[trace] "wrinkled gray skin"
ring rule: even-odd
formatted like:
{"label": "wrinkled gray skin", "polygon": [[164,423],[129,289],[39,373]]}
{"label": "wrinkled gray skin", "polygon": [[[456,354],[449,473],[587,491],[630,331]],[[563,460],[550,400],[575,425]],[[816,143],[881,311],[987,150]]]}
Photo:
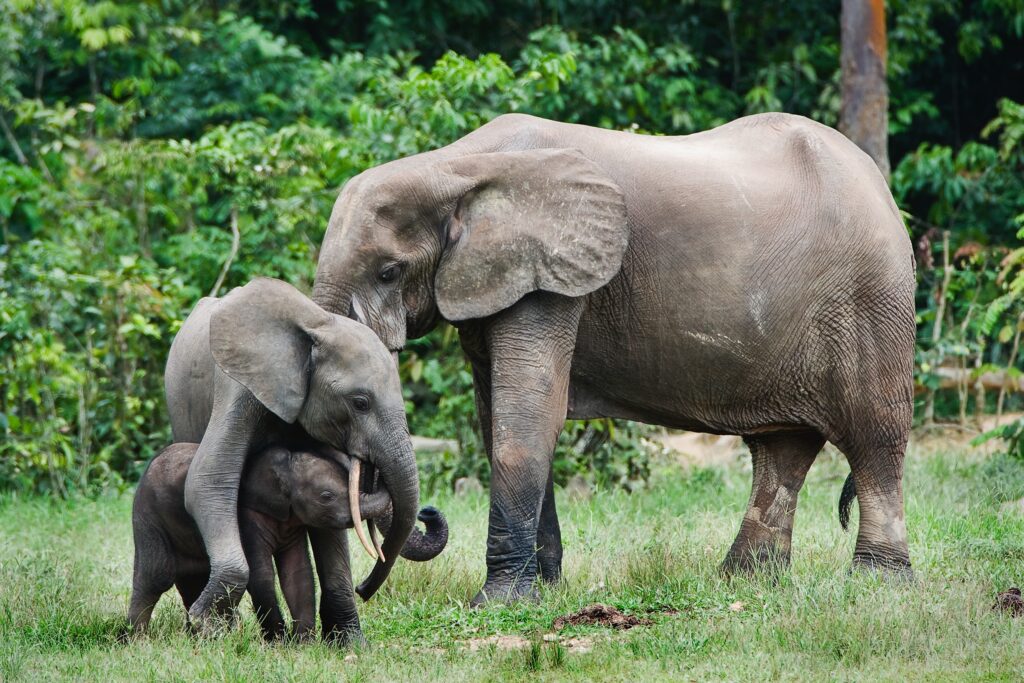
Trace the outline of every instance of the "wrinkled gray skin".
{"label": "wrinkled gray skin", "polygon": [[[202,299],[179,330],[170,350],[165,375],[165,387],[174,441],[201,443],[186,479],[184,504],[198,525],[211,561],[210,581],[188,612],[205,629],[219,613],[230,613],[248,581],[249,571],[239,534],[237,503],[239,479],[247,456],[275,443],[320,451],[315,441],[374,465],[393,501],[395,521],[381,545],[388,562],[378,561],[359,591],[367,600],[384,582],[414,525],[418,503],[418,478],[396,366],[387,350],[369,329],[347,318],[324,311],[288,283],[261,277],[219,299]],[[344,643],[361,637],[352,584],[346,533],[317,529],[309,531],[322,591],[320,614],[324,637]]]}
{"label": "wrinkled gray skin", "polygon": [[652,137],[512,115],[502,116],[447,147],[368,169],[342,188],[319,257],[313,299],[325,309],[363,319],[392,351],[430,330],[441,317],[453,323],[473,368],[477,406],[493,471],[485,585],[473,601],[516,598],[530,592],[535,575],[552,582],[560,576],[562,550],[551,480],[552,448],[566,418],[618,417],[708,433],[743,435],[753,455],[753,488],[746,513],[724,565],[727,570],[748,570],[763,562],[787,564],[797,496],[809,467],[827,438],[847,455],[862,507],[854,563],[909,573],[902,486],[904,451],[911,420],[915,279],[911,245],[887,185],[870,159],[836,131],[796,115],[768,114],[744,118],[709,131],[682,137]]}
{"label": "wrinkled gray skin", "polygon": [[[239,514],[240,534],[251,574],[247,588],[264,635],[269,641],[285,636],[285,625],[275,594],[275,568],[293,620],[292,637],[306,640],[315,627],[315,600],[312,568],[307,549],[307,527],[339,530],[353,527],[348,502],[348,469],[334,461],[308,452],[293,452],[280,447],[271,447],[250,457],[240,484]],[[188,610],[209,579],[209,561],[197,526],[184,507],[184,493],[187,471],[200,444],[179,442],[164,449],[150,463],[140,481],[133,504],[133,532],[135,543],[135,561],[129,621],[135,631],[145,630],[159,597],[174,585]],[[426,526],[426,535],[414,529],[401,553],[406,558],[425,562],[440,553],[447,541],[448,531],[444,516],[429,506],[419,513]],[[378,520],[385,532],[390,525],[391,503],[386,490],[360,496],[360,508],[364,518]]]}

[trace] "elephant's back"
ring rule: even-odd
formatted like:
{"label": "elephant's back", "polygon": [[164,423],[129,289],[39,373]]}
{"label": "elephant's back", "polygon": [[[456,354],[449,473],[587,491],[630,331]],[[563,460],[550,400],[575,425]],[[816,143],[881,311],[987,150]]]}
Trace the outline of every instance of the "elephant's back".
{"label": "elephant's back", "polygon": [[151,460],[139,482],[133,505],[133,517],[136,525],[145,524],[157,530],[171,545],[177,553],[196,558],[205,557],[202,540],[195,522],[185,507],[184,492],[188,470],[198,448],[198,443],[184,443],[176,442],[165,448]]}
{"label": "elephant's back", "polygon": [[[771,416],[765,407],[777,401],[788,406],[804,387],[826,384],[835,359],[849,354],[882,352],[912,359],[914,269],[910,242],[884,179],[869,158],[836,131],[798,116],[772,115],[742,119],[707,132],[678,138],[598,136],[588,151],[609,173],[625,193],[631,239],[621,271],[606,287],[591,296],[572,369],[581,401],[613,406],[617,416],[651,419],[676,426],[726,432],[803,420],[781,409]],[[616,166],[613,147],[623,145],[629,150]]]}
{"label": "elephant's back", "polygon": [[209,346],[209,335],[210,319],[219,299],[207,297],[200,300],[184,322],[172,343],[165,369],[165,395],[171,423],[173,439],[177,442],[200,442],[207,428],[212,411],[214,375],[215,364]]}

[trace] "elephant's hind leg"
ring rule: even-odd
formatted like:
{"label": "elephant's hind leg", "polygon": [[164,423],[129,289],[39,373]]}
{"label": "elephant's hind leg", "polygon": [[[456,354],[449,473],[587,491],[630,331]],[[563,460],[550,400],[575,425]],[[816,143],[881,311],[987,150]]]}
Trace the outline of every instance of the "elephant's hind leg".
{"label": "elephant's hind leg", "polygon": [[539,577],[546,583],[551,584],[557,583],[561,578],[561,569],[563,552],[560,527],[555,501],[553,486],[553,469],[549,468],[545,493],[542,504],[537,533],[537,556]]}
{"label": "elephant's hind leg", "polygon": [[154,609],[159,599],[174,583],[174,563],[173,558],[162,537],[159,533],[150,529],[137,529],[134,534],[135,540],[135,553],[132,588],[128,616],[130,626],[134,632],[146,631]]}
{"label": "elephant's hind leg", "polygon": [[853,562],[855,567],[878,569],[908,578],[912,577],[905,518],[902,481],[905,451],[908,438],[911,407],[909,403],[901,406],[889,407],[885,416],[876,411],[864,417],[864,423],[876,426],[871,431],[860,430],[836,443],[849,460],[856,487],[860,519]]}
{"label": "elephant's hind leg", "polygon": [[810,467],[826,439],[816,432],[798,432],[747,436],[745,440],[750,449],[753,467],[753,484],[748,506],[738,533],[723,563],[723,570],[728,573],[740,572],[749,573],[763,567],[776,569],[789,567],[792,530],[798,495]]}
{"label": "elephant's hind leg", "polygon": [[200,596],[208,581],[208,575],[204,574],[192,574],[178,577],[175,584],[187,612]]}

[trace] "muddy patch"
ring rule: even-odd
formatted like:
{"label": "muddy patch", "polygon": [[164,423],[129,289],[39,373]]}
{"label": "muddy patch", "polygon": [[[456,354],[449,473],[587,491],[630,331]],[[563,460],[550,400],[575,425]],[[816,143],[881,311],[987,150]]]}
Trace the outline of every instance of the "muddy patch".
{"label": "muddy patch", "polygon": [[574,613],[556,618],[553,623],[553,628],[557,631],[567,626],[594,625],[612,628],[618,630],[626,630],[638,626],[646,626],[654,623],[649,619],[625,614],[616,608],[608,605],[598,604],[592,604]]}
{"label": "muddy patch", "polygon": [[1024,616],[1024,601],[1021,590],[1015,586],[1006,591],[998,594],[996,602],[993,606],[993,610],[1005,612],[1014,617]]}

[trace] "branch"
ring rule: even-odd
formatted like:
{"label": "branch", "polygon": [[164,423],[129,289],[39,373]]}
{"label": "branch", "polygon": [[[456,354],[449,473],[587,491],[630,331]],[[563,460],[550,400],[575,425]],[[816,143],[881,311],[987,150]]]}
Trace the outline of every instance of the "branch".
{"label": "branch", "polygon": [[[943,230],[943,266],[944,274],[941,286],[937,294],[937,310],[932,332],[932,345],[936,345],[941,338],[942,328],[946,305],[946,298],[952,275],[952,269],[949,256],[949,242],[950,230]],[[926,424],[932,424],[934,420],[935,391],[929,389],[924,412],[924,419]]]}
{"label": "branch", "polygon": [[29,163],[6,120],[2,112],[0,112],[0,126],[8,143],[13,150],[18,161],[23,166],[28,166]]}
{"label": "branch", "polygon": [[216,297],[219,290],[223,284],[229,269],[238,252],[240,240],[240,234],[238,224],[238,215],[237,208],[233,206],[230,213],[230,223],[232,234],[232,243],[229,255],[213,287],[210,292],[209,296]]}

